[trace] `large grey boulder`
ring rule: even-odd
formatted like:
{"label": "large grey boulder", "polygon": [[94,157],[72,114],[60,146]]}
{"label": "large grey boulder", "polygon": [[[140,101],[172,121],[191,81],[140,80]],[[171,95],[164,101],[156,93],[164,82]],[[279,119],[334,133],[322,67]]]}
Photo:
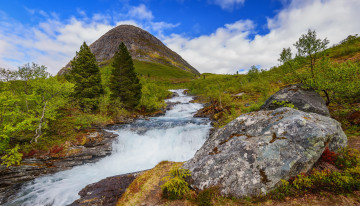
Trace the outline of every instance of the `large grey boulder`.
{"label": "large grey boulder", "polygon": [[329,111],[323,99],[317,92],[312,89],[304,89],[302,84],[294,84],[296,85],[291,85],[279,91],[273,95],[262,105],[261,110],[273,110],[282,107],[281,103],[289,103],[294,105],[298,109],[302,111],[315,113],[320,114],[326,116],[330,116]]}
{"label": "large grey boulder", "polygon": [[266,193],[281,183],[280,179],[288,179],[302,172],[307,172],[319,158],[327,145],[331,151],[335,151],[347,145],[347,138],[341,128],[340,123],[333,119],[313,113],[307,113],[293,109],[284,107],[271,111],[260,111],[242,115],[214,133],[209,138],[197,152],[193,158],[185,163],[183,167],[190,170],[192,175],[189,181],[191,186],[199,190],[214,186],[219,186],[222,194],[238,197],[252,196]]}

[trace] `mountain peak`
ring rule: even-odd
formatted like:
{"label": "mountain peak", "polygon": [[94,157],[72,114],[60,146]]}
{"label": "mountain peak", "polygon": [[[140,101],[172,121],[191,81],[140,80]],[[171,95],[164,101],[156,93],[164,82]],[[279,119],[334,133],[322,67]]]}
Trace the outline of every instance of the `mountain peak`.
{"label": "mountain peak", "polygon": [[[130,53],[133,59],[140,60],[138,61],[154,62],[176,67],[181,69],[195,74],[199,74],[199,72],[187,62],[178,54],[167,47],[158,39],[152,35],[148,32],[142,29],[135,26],[129,25],[120,25],[110,30],[89,46],[94,54],[98,62],[106,61],[112,58],[117,50],[120,43],[124,42]],[[63,68],[59,73],[60,74],[66,73],[66,69]],[[69,64],[64,68],[68,68],[71,66]]]}

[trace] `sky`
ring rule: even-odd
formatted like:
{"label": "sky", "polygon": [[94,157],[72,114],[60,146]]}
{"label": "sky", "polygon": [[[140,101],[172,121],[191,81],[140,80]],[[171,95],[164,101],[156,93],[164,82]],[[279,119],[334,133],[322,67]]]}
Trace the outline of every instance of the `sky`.
{"label": "sky", "polygon": [[330,40],[330,46],[337,44],[349,35],[360,34],[360,0],[63,0],[59,1],[47,0],[0,0],[0,67],[14,69],[29,62],[45,65],[50,73],[55,74],[73,58],[84,41],[89,45],[115,26],[123,24],[131,24],[146,30],[161,40],[171,49],[179,54],[194,67],[202,73],[212,73],[233,74],[237,71],[244,74],[253,64],[261,69],[268,69],[279,64],[278,59],[282,48],[291,47],[293,54],[297,53],[293,45],[309,29],[317,31],[318,38]]}

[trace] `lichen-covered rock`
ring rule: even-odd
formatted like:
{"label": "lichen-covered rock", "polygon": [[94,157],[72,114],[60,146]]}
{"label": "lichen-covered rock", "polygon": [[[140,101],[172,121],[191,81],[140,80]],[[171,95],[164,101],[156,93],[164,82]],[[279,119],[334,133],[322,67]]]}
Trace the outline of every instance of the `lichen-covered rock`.
{"label": "lichen-covered rock", "polygon": [[315,113],[320,114],[326,116],[330,116],[329,111],[323,99],[317,92],[312,89],[306,89],[302,88],[303,84],[294,84],[296,85],[291,85],[279,91],[273,95],[262,105],[261,110],[273,110],[284,106],[281,104],[292,104],[298,109],[302,111]]}
{"label": "lichen-covered rock", "polygon": [[341,128],[339,123],[334,119],[313,113],[307,113],[293,109],[284,107],[271,111],[260,111],[242,115],[214,133],[209,138],[193,158],[185,163],[183,167],[190,170],[192,174],[190,181],[191,186],[200,190],[214,186],[219,186],[222,194],[240,197],[257,195],[266,193],[281,183],[280,179],[288,179],[302,172],[307,172],[320,157],[326,146],[328,146],[330,150],[335,151],[347,145],[347,138]]}

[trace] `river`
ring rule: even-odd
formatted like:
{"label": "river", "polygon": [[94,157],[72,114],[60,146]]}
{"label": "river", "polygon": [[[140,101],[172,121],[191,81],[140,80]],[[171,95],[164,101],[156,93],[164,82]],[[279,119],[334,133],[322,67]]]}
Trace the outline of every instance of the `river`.
{"label": "river", "polygon": [[110,130],[119,135],[113,143],[112,150],[112,154],[95,163],[75,167],[69,170],[60,172],[50,175],[37,178],[22,187],[14,200],[6,204],[7,206],[20,205],[26,206],[45,205],[62,206],[70,204],[74,201],[79,198],[78,192],[89,184],[97,182],[107,177],[150,169],[162,160],[177,161],[185,161],[193,157],[195,153],[204,143],[211,127],[209,119],[199,118],[193,118],[193,114],[198,110],[202,108],[202,105],[197,103],[189,103],[193,98],[183,94],[183,90],[170,90],[180,95],[166,101],[171,102],[181,102],[172,109],[167,111],[165,115],[160,117],[154,117],[147,120],[138,120],[131,124],[119,126],[116,130]]}

